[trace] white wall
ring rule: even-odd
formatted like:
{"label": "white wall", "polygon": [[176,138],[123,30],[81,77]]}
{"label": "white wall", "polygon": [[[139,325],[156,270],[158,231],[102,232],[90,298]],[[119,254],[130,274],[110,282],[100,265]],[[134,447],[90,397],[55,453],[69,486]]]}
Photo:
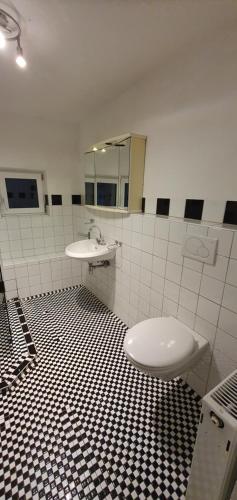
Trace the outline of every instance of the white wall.
{"label": "white wall", "polygon": [[27,169],[45,171],[47,176],[47,185],[48,193],[53,194],[68,194],[73,192],[78,194],[74,181],[75,177],[76,166],[78,159],[76,140],[77,130],[75,126],[58,122],[41,120],[36,118],[28,118],[11,115],[1,115],[0,128],[0,167]]}
{"label": "white wall", "polygon": [[[187,375],[187,382],[202,396],[237,367],[237,231],[232,228],[223,228],[206,223],[196,224],[178,219],[157,217],[149,214],[132,214],[127,216],[119,214],[105,213],[79,206],[75,210],[74,231],[82,231],[88,218],[93,217],[101,229],[106,239],[116,238],[123,243],[116,254],[116,260],[107,268],[96,268],[93,274],[89,274],[87,265],[83,266],[83,282],[130,327],[139,322],[151,317],[174,316],[208,340],[209,346],[199,363]],[[218,239],[218,252],[215,265],[209,265],[182,257],[181,250],[184,233],[207,235]]]}
{"label": "white wall", "polygon": [[236,199],[237,171],[236,165],[237,151],[236,131],[237,127],[237,92],[235,83],[237,76],[236,56],[233,48],[237,41],[237,35],[230,33],[224,36],[218,34],[218,38],[198,52],[190,51],[189,57],[176,59],[168,67],[160,68],[157,72],[135,86],[105,107],[100,108],[85,121],[81,123],[80,136],[81,151],[85,150],[92,143],[130,131],[144,134],[148,136],[145,176],[144,196],[176,197],[180,198],[193,197],[216,200]]}

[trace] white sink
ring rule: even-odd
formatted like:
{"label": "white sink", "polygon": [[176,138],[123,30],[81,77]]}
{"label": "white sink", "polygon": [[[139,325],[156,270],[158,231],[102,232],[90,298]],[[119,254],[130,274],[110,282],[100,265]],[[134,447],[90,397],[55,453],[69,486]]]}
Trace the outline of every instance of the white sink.
{"label": "white sink", "polygon": [[89,262],[105,260],[110,260],[114,258],[117,249],[119,245],[115,241],[101,245],[97,243],[96,239],[88,239],[84,240],[78,241],[71,244],[66,247],[65,252],[67,256],[79,259],[88,261]]}

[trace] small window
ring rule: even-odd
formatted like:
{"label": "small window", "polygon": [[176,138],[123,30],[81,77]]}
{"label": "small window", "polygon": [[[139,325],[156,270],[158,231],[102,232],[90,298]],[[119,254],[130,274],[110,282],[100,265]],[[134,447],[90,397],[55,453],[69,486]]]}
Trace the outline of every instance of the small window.
{"label": "small window", "polygon": [[6,214],[37,213],[43,213],[44,211],[42,174],[38,173],[20,172],[4,171],[0,171],[1,208],[1,212]]}

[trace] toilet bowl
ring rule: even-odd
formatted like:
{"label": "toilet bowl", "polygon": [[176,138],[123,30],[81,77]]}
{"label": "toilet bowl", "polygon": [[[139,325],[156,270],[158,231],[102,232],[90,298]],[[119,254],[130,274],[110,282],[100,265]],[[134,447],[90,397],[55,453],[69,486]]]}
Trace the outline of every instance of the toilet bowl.
{"label": "toilet bowl", "polygon": [[129,361],[139,370],[143,372],[166,381],[170,380],[193,368],[203,354],[208,345],[208,341],[173,317],[160,317],[146,320],[135,325],[126,332],[124,343],[124,351]]}

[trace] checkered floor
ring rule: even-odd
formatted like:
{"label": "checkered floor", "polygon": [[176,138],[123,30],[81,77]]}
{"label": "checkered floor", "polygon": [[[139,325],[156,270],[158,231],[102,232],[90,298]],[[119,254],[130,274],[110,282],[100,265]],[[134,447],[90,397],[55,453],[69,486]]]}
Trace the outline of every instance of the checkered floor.
{"label": "checkered floor", "polygon": [[1,396],[0,415],[2,466],[0,470],[0,499],[7,499],[108,499],[173,499],[184,499],[190,467],[200,409],[199,399],[193,391],[179,379],[165,383],[136,371],[128,362],[123,352],[123,342],[126,326],[85,288],[75,288],[22,301],[22,307],[38,353],[37,363],[16,386]]}
{"label": "checkered floor", "polygon": [[[6,372],[25,354],[28,352],[27,347],[18,316],[16,308],[14,302],[9,302],[8,305],[4,304],[0,304],[0,333],[1,331],[0,340],[0,379],[5,376]],[[15,334],[11,336],[8,320],[7,307],[11,318],[12,329]]]}

